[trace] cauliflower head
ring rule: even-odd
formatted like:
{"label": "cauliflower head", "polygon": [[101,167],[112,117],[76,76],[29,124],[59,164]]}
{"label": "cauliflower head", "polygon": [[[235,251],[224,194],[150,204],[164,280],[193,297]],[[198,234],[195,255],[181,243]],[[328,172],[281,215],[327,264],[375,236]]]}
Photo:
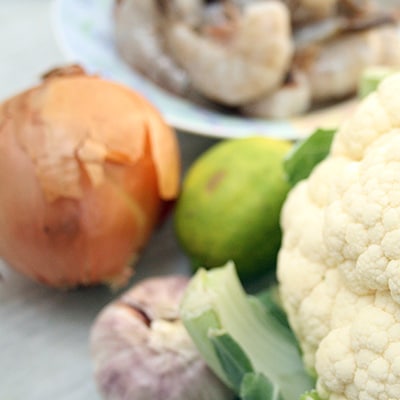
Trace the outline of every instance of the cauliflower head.
{"label": "cauliflower head", "polygon": [[283,207],[281,219],[283,234],[282,246],[279,254],[277,271],[282,301],[292,327],[299,341],[307,368],[317,376],[317,389],[321,398],[332,400],[387,400],[400,399],[400,73],[385,79],[376,91],[364,100],[336,134],[328,157],[315,168],[309,178],[298,183],[290,193]]}

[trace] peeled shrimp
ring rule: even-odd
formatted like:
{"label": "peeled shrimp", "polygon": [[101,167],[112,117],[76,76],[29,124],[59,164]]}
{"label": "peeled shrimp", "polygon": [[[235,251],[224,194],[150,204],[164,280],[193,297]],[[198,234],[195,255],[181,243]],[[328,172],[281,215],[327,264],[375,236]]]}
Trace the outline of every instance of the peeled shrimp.
{"label": "peeled shrimp", "polygon": [[386,25],[392,25],[397,23],[396,17],[393,14],[386,11],[376,11],[372,13],[364,13],[352,18],[347,17],[343,15],[339,15],[313,22],[298,28],[294,29],[293,38],[296,49],[300,49],[310,45],[321,44],[340,35],[348,33],[353,33],[365,31],[378,27]]}
{"label": "peeled shrimp", "polygon": [[284,0],[288,5],[291,11],[292,17],[295,24],[300,24],[308,23],[312,21],[319,20],[333,16],[337,10],[337,4],[339,0]]}
{"label": "peeled shrimp", "polygon": [[292,59],[293,47],[291,36],[290,17],[287,7],[280,1],[270,1],[250,3],[241,10],[233,2],[225,1],[210,5],[215,9],[207,9],[208,13],[207,22],[200,27],[192,27],[178,19],[172,20],[165,32],[168,48],[171,54],[186,71],[194,88],[205,97],[224,104],[233,106],[243,104],[274,90],[281,85],[288,71]]}
{"label": "peeled shrimp", "polygon": [[303,25],[337,16],[341,16],[349,18],[353,18],[369,12],[374,8],[373,0],[283,0],[288,6],[291,12],[292,18],[294,25]]}
{"label": "peeled shrimp", "polygon": [[186,72],[180,67],[176,63],[168,54],[165,50],[160,32],[163,21],[162,9],[161,11],[154,0],[119,0],[116,4],[114,11],[114,19],[115,41],[120,54],[133,68],[142,73],[158,85],[178,94],[184,94],[188,87],[189,81]]}
{"label": "peeled shrimp", "polygon": [[290,74],[289,80],[282,86],[274,92],[258,100],[248,103],[241,108],[241,111],[246,115],[255,117],[266,118],[281,119],[301,114],[308,110],[311,105],[311,92],[307,78],[301,73],[296,71]]}
{"label": "peeled shrimp", "polygon": [[355,93],[362,71],[367,67],[377,65],[400,66],[400,40],[396,27],[386,26],[368,30],[368,31],[350,34],[340,36],[319,46],[302,49],[296,53],[294,65],[305,73],[310,84],[313,103],[319,103],[335,99],[339,99]]}
{"label": "peeled shrimp", "polygon": [[376,50],[378,54],[379,64],[389,66],[400,67],[400,37],[398,27],[389,26],[385,26],[375,30],[371,32],[371,40],[375,40],[376,44]]}

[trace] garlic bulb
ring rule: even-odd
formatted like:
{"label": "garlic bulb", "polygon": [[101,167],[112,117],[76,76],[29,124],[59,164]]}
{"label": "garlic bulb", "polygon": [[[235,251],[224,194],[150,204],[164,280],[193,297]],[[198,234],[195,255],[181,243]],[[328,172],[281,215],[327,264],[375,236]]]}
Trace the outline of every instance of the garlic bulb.
{"label": "garlic bulb", "polygon": [[189,279],[179,276],[149,278],[141,282],[102,310],[93,325],[90,339],[96,382],[105,400],[230,400],[233,396],[229,390],[209,369],[191,340],[179,317],[179,304]]}

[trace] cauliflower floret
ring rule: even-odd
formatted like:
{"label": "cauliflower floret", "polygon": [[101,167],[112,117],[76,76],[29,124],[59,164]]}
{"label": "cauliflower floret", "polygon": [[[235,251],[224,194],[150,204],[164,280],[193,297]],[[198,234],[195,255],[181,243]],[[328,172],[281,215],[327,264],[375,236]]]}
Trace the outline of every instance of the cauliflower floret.
{"label": "cauliflower floret", "polygon": [[400,399],[400,324],[398,303],[393,302],[385,293],[378,293],[373,304],[365,306],[354,315],[353,320],[340,328],[332,329],[326,337],[320,343],[316,356],[316,368],[321,377],[318,381],[318,389],[325,393],[342,393],[346,399],[376,400]]}
{"label": "cauliflower floret", "polygon": [[400,399],[400,74],[387,78],[374,93],[364,100],[351,118],[345,122],[336,135],[329,156],[316,167],[309,178],[301,182],[291,191],[283,208],[281,221],[283,233],[282,247],[279,254],[277,272],[283,303],[291,325],[300,343],[307,368],[316,373],[318,393],[322,398],[332,400],[387,400]]}

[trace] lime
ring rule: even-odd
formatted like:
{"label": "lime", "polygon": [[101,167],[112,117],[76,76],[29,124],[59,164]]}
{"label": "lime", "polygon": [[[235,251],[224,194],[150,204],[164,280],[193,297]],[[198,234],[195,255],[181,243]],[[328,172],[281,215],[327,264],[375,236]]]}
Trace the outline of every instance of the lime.
{"label": "lime", "polygon": [[201,267],[210,268],[220,266],[230,260],[234,261],[240,277],[245,280],[254,278],[261,275],[274,266],[281,241],[281,233],[279,221],[281,208],[289,189],[283,166],[283,160],[291,147],[291,143],[283,140],[261,137],[246,138],[225,140],[214,145],[198,158],[189,169],[182,184],[182,191],[175,208],[174,221],[175,231],[179,242],[195,268]]}

